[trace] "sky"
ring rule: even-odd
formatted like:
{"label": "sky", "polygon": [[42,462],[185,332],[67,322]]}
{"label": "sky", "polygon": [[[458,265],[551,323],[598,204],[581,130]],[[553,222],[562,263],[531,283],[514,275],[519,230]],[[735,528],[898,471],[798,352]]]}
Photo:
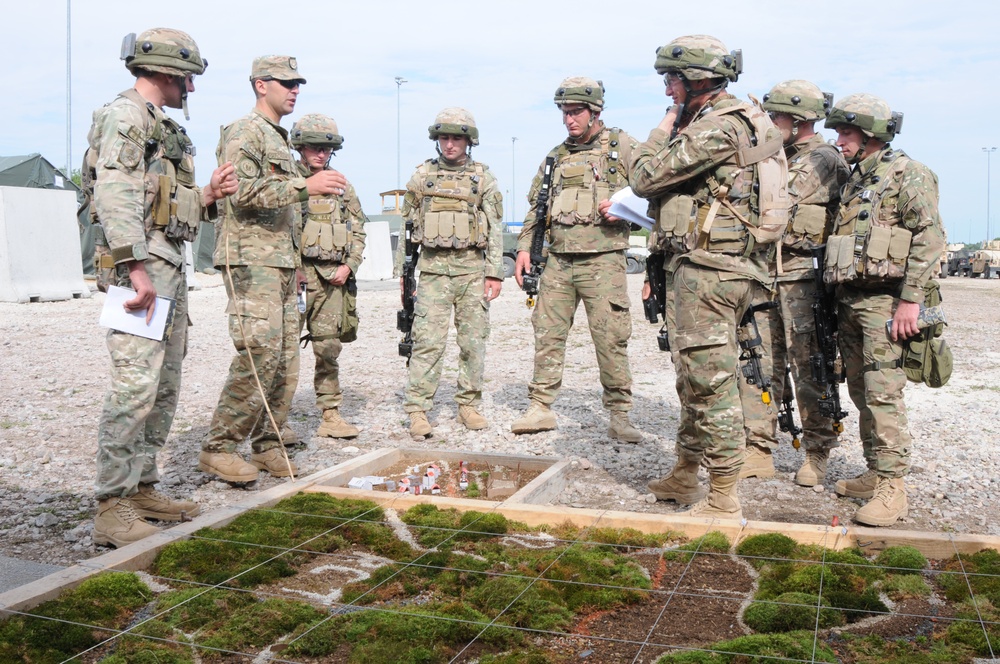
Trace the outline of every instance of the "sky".
{"label": "sky", "polygon": [[189,99],[190,122],[175,108],[166,112],[186,127],[197,148],[198,182],[205,184],[214,166],[220,127],[250,112],[254,100],[248,78],[253,58],[265,54],[294,55],[305,78],[294,113],[281,121],[286,128],[305,113],[319,112],[334,117],[346,142],[331,163],[355,185],[366,214],[380,213],[380,192],[404,186],[417,164],[436,155],[426,130],[442,107],[463,106],[475,114],[481,141],[472,156],[490,166],[505,197],[505,219],[520,221],[529,210],[525,198],[532,178],[548,151],[566,137],[552,94],[566,76],[583,75],[603,80],[607,92],[603,120],[643,142],[669,105],[661,78],[653,69],[656,48],[683,34],[710,34],[743,53],[744,74],[728,88],[734,95],[762,97],[777,81],[807,78],[839,98],[858,91],[879,95],[905,118],[894,145],[931,168],[939,176],[941,211],[950,242],[976,242],[986,237],[988,206],[990,236],[1000,237],[1000,152],[984,153],[982,147],[1000,147],[1000,131],[989,116],[1000,107],[1000,90],[993,81],[1000,68],[1000,9],[990,3],[965,0],[862,3],[811,3],[780,0],[692,2],[633,1],[499,2],[342,1],[140,2],[133,0],[71,0],[71,113],[67,112],[67,0],[35,0],[25,5],[6,0],[0,27],[0,46],[8,90],[0,110],[0,157],[38,152],[60,168],[67,163],[67,114],[71,119],[71,168],[79,168],[93,111],[135,82],[119,59],[122,36],[154,27],[183,29],[196,40],[209,65]]}

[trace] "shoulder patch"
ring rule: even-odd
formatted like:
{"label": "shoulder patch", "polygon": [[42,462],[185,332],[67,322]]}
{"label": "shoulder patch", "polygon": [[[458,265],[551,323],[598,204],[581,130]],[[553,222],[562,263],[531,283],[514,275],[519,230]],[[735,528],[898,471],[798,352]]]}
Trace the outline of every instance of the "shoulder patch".
{"label": "shoulder patch", "polygon": [[117,159],[119,163],[129,170],[135,169],[139,164],[142,158],[142,152],[137,144],[127,141],[120,141],[121,145]]}
{"label": "shoulder patch", "polygon": [[240,174],[246,177],[256,177],[260,172],[258,163],[247,157],[242,158],[244,159],[240,159],[237,165],[237,169]]}

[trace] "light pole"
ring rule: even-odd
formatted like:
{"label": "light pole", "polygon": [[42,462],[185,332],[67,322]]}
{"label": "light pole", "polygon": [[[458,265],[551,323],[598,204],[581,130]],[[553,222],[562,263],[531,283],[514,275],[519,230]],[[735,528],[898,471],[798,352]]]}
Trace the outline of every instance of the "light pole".
{"label": "light pole", "polygon": [[987,180],[986,184],[987,194],[986,234],[986,241],[983,247],[985,250],[986,244],[991,240],[990,233],[990,157],[991,153],[996,151],[997,147],[983,147],[982,151],[986,153],[987,159]]}
{"label": "light pole", "polygon": [[400,118],[400,97],[401,85],[407,82],[407,80],[401,77],[397,76],[394,79],[397,85],[397,189],[401,188],[401,165]]}
{"label": "light pole", "polygon": [[518,139],[516,137],[512,137],[512,176],[510,210],[511,208],[511,222],[512,224],[516,223],[516,212],[515,208],[516,202],[516,194],[515,185],[516,181],[515,172],[516,167],[515,152],[515,144]]}

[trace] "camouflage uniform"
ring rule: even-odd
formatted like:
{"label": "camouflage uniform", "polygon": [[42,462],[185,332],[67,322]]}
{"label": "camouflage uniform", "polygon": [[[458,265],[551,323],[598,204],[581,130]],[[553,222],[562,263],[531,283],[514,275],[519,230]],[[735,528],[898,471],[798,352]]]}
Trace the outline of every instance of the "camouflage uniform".
{"label": "camouflage uniform", "polygon": [[[455,180],[464,175],[479,178],[477,213],[484,216],[486,227],[485,248],[474,246],[456,248],[421,245],[418,263],[419,277],[412,330],[413,346],[403,409],[410,414],[429,411],[440,379],[450,319],[454,309],[457,342],[460,350],[458,384],[454,400],[461,405],[476,406],[481,402],[486,342],[489,335],[489,304],[484,298],[485,277],[503,280],[502,249],[502,198],[495,178],[486,165],[469,158],[463,166],[450,165],[443,159],[432,159],[419,166],[407,185],[402,210],[404,220],[412,220],[414,225],[414,242],[420,243],[425,232],[424,219],[427,209],[424,192],[436,182]],[[405,245],[401,238],[396,251],[396,275],[401,274]]]}
{"label": "camouflage uniform", "polygon": [[[308,200],[305,179],[299,174],[289,144],[287,131],[255,109],[248,115],[225,127],[216,153],[220,163],[231,161],[236,169],[238,188],[216,226],[215,264],[223,273],[228,296],[229,332],[237,351],[211,422],[209,433],[202,445],[203,452],[232,454],[248,435],[254,452],[258,454],[279,447],[278,437],[270,424],[254,376],[255,369],[279,431],[284,427],[298,378],[300,317],[296,300],[296,269],[300,267],[300,204]],[[282,58],[295,70],[294,58]]]}
{"label": "camouflage uniform", "polygon": [[[338,208],[342,223],[349,225],[351,237],[347,242],[347,251],[335,252],[330,259],[302,255],[302,268],[308,278],[306,311],[301,323],[307,327],[315,358],[315,371],[314,382],[317,406],[323,411],[339,409],[343,399],[339,381],[339,358],[343,345],[340,339],[344,319],[344,299],[347,295],[348,285],[336,286],[330,283],[340,265],[348,265],[353,278],[361,264],[366,240],[364,225],[367,220],[353,185],[349,185],[343,196],[313,196],[303,207],[303,223],[306,224],[310,214],[310,205],[315,210],[318,204],[323,209]],[[310,175],[310,170],[299,161],[299,172],[304,178]],[[309,242],[308,237],[303,240],[304,244]],[[326,241],[317,238],[317,243]]]}
{"label": "camouflage uniform", "polygon": [[[846,96],[833,110],[825,126],[836,128],[846,125],[861,130],[866,138],[852,159],[854,166],[842,193],[841,208],[828,244],[823,278],[837,287],[839,343],[851,399],[859,410],[860,435],[869,471],[855,479],[837,481],[836,490],[841,495],[872,499],[855,514],[855,519],[868,525],[889,525],[907,514],[908,507],[902,478],[909,473],[911,443],[903,395],[907,377],[901,367],[902,343],[892,341],[886,333],[886,324],[902,301],[923,303],[925,287],[936,273],[947,241],[938,209],[938,182],[935,173],[888,145],[898,131],[903,116],[891,112],[885,102],[868,94]],[[866,144],[873,138],[881,142],[880,149],[863,158]]]}
{"label": "camouflage uniform", "polygon": [[[649,485],[658,497],[692,503],[700,496],[697,479],[698,464],[708,467],[712,489],[707,502],[696,505],[693,514],[742,515],[735,488],[743,461],[745,434],[738,382],[739,350],[735,334],[742,316],[753,301],[764,298],[768,279],[766,245],[759,245],[744,219],[753,219],[765,193],[758,185],[758,159],[749,155],[763,152],[787,179],[778,132],[757,109],[724,92],[726,78],[735,82],[739,73],[739,62],[714,38],[702,35],[680,38],[658,50],[656,70],[682,81],[689,97],[693,94],[690,79],[713,79],[716,87],[698,91],[709,105],[692,114],[682,114],[676,137],[659,128],[652,129],[647,142],[640,144],[630,168],[632,189],[639,195],[650,200],[650,215],[656,222],[649,244],[666,255],[666,281],[674,287],[666,305],[673,308],[674,336],[670,341],[675,353],[678,391],[682,411],[677,443],[678,464],[669,477]],[[673,484],[670,491],[657,492],[662,483]]]}
{"label": "camouflage uniform", "polygon": [[[165,116],[162,111],[130,89],[96,112],[88,140],[96,160],[95,210],[115,267],[115,285],[132,288],[126,263],[141,260],[158,295],[176,300],[173,327],[161,342],[113,330],[108,331],[107,342],[112,361],[112,382],[106,396],[98,433],[97,478],[97,498],[128,497],[136,492],[138,485],[158,482],[156,455],[167,439],[176,408],[181,382],[181,362],[186,353],[188,320],[187,286],[184,268],[184,237],[192,236],[198,223],[217,211],[203,207],[201,189],[195,185],[190,143],[177,124]],[[167,177],[178,203],[178,212],[185,223],[168,226],[166,220],[154,219],[161,177]],[[183,138],[173,164],[164,151],[167,144],[178,148],[177,138]],[[157,140],[154,153],[145,159],[147,140]]]}
{"label": "camouflage uniform", "polygon": [[[604,407],[613,412],[628,413],[632,407],[632,378],[626,348],[632,331],[629,297],[627,291],[625,250],[629,247],[630,224],[624,221],[607,221],[598,213],[597,204],[628,184],[627,166],[636,143],[626,132],[602,126],[589,141],[580,145],[571,137],[553,150],[556,160],[548,209],[548,258],[540,280],[537,302],[532,315],[535,343],[534,372],[528,389],[531,401],[548,406],[554,402],[562,383],[566,343],[579,302],[583,300],[600,371]],[[544,163],[533,180],[529,194],[530,209],[518,240],[518,252],[529,252],[537,220],[534,210],[542,181]]]}
{"label": "camouflage uniform", "polygon": [[[840,444],[829,418],[820,415],[817,404],[824,388],[813,380],[810,357],[819,350],[815,334],[814,304],[816,289],[811,251],[825,242],[840,202],[840,189],[847,180],[848,168],[836,148],[826,143],[822,136],[816,134],[805,141],[788,144],[785,148],[789,169],[789,195],[797,207],[782,242],[781,253],[781,272],[777,273],[777,260],[770,263],[771,276],[776,281],[778,308],[758,313],[759,324],[766,354],[772,366],[772,393],[777,401],[785,389],[785,366],[790,366],[804,434],[802,439],[805,450],[829,450]],[[741,385],[748,444],[772,451],[777,448],[775,404],[766,407],[761,400],[758,387],[747,385],[744,380]]]}

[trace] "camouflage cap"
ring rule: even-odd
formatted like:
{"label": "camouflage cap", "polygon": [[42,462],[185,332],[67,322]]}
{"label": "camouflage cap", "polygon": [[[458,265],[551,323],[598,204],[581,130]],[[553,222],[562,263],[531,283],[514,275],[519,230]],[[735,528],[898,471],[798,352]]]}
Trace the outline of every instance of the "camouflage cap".
{"label": "camouflage cap", "polygon": [[764,111],[785,113],[801,120],[814,121],[824,118],[829,114],[833,101],[833,93],[823,93],[819,87],[809,81],[801,80],[789,80],[776,84],[763,98],[763,105]]}
{"label": "camouflage cap", "polygon": [[125,61],[126,66],[134,75],[137,69],[162,73],[172,76],[185,76],[189,74],[202,74],[207,66],[207,60],[202,60],[197,44],[188,34],[182,31],[168,28],[155,28],[142,32],[137,38],[133,32],[125,36],[122,43],[121,59]]}
{"label": "camouflage cap", "polygon": [[336,123],[333,119],[325,115],[316,113],[304,115],[293,124],[290,135],[290,142],[294,148],[299,149],[304,146],[329,147],[335,151],[341,149],[343,142],[343,137],[339,135]]}
{"label": "camouflage cap", "polygon": [[836,103],[831,110],[825,122],[825,127],[835,129],[841,125],[849,125],[857,127],[866,135],[885,142],[890,142],[901,129],[903,113],[892,112],[887,102],[876,96],[864,93],[849,95]]}
{"label": "camouflage cap", "polygon": [[297,61],[295,57],[280,55],[268,55],[255,58],[253,62],[250,81],[263,80],[296,81],[301,84],[305,84],[306,80],[297,69]]}
{"label": "camouflage cap", "polygon": [[592,110],[596,112],[602,111],[604,104],[604,87],[602,81],[591,78],[580,76],[565,78],[554,93],[554,101],[557,106],[576,103],[585,104]]}
{"label": "camouflage cap", "polygon": [[479,133],[473,115],[466,109],[459,107],[448,107],[438,113],[433,124],[428,128],[430,140],[435,140],[442,135],[468,136],[471,146],[479,145]]}
{"label": "camouflage cap", "polygon": [[682,72],[686,78],[693,80],[711,78],[725,78],[734,83],[742,71],[742,56],[740,50],[728,51],[723,42],[709,35],[690,35],[680,37],[657,49],[654,66],[657,73],[662,74],[669,72]]}

